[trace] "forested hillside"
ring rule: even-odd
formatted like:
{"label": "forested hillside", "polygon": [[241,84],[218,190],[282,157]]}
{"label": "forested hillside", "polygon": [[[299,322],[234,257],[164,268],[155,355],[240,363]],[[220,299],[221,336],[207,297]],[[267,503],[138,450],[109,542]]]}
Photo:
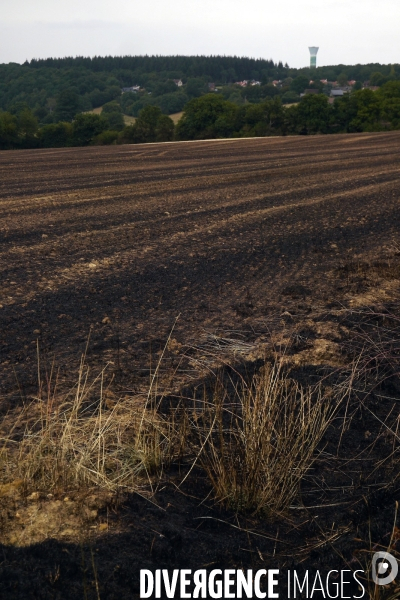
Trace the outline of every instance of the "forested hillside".
{"label": "forested hillside", "polygon": [[0,108],[12,112],[17,104],[23,102],[34,111],[41,122],[52,122],[52,117],[60,96],[65,90],[75,94],[76,109],[84,111],[101,106],[109,101],[120,98],[122,87],[139,86],[148,94],[157,97],[180,92],[173,79],[182,79],[185,84],[189,84],[189,90],[182,95],[185,102],[191,96],[200,94],[204,86],[210,82],[221,84],[231,83],[239,79],[262,79],[266,82],[270,79],[283,78],[287,70],[281,63],[277,64],[267,60],[232,57],[187,57],[183,56],[169,57],[142,57],[71,58],[35,60],[19,65],[14,63],[0,66]]}
{"label": "forested hillside", "polygon": [[[22,65],[14,63],[0,65],[0,148],[47,147],[134,142],[168,141],[174,139],[200,139],[218,137],[327,133],[397,129],[400,125],[400,65],[382,65],[378,64],[294,69],[272,60],[218,56],[127,56],[117,57],[72,58],[33,60]],[[183,119],[176,127],[167,115],[184,111]],[[124,115],[137,118],[135,125],[125,126]],[[333,90],[343,94],[343,98],[329,98]],[[89,114],[100,107],[102,114]]]}
{"label": "forested hillside", "polygon": [[[16,112],[22,102],[34,112],[40,123],[54,122],[64,116],[59,104],[66,103],[62,96],[67,90],[72,111],[87,111],[113,100],[123,101],[123,106],[130,115],[137,116],[139,110],[146,104],[156,104],[167,114],[181,110],[188,100],[208,91],[208,84],[212,83],[222,88],[231,88],[236,81],[258,81],[264,89],[242,91],[235,89],[224,90],[225,98],[239,103],[245,99],[251,102],[278,95],[285,96],[288,92],[295,95],[302,90],[300,85],[293,85],[293,80],[300,77],[309,79],[333,81],[354,80],[361,83],[369,80],[372,85],[381,85],[389,79],[400,79],[400,65],[384,65],[374,64],[366,65],[321,67],[312,71],[308,68],[297,70],[271,60],[218,56],[127,56],[121,57],[70,58],[33,60],[22,65],[14,63],[0,65],[0,110]],[[137,94],[121,94],[121,89],[138,85],[142,91]],[[178,87],[173,80],[182,80],[184,86]],[[281,82],[277,89],[271,83],[277,80]]]}

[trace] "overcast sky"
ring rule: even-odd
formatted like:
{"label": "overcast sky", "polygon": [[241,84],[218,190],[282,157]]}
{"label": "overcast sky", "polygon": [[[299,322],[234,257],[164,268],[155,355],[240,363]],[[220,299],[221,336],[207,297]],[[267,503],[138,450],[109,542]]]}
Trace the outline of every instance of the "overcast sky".
{"label": "overcast sky", "polygon": [[400,63],[400,4],[399,0],[227,0],[69,0],[0,0],[0,63],[19,62],[36,58],[72,56],[160,54],[220,54],[259,57],[285,62],[294,68],[309,65],[308,46],[319,46],[318,65],[368,63]]}

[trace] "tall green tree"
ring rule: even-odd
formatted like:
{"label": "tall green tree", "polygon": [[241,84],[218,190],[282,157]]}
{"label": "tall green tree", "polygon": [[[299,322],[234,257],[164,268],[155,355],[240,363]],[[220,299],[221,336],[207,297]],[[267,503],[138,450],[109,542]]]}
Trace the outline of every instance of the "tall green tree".
{"label": "tall green tree", "polygon": [[171,114],[176,113],[182,111],[185,106],[189,100],[188,96],[182,92],[174,92],[176,93],[171,93],[160,96],[157,100],[158,104],[164,114]]}
{"label": "tall green tree", "polygon": [[390,123],[391,128],[396,129],[400,129],[400,81],[389,81],[380,87],[380,88],[376,93],[376,97],[380,101],[381,107],[381,118],[386,123]]}
{"label": "tall green tree", "polygon": [[389,124],[391,129],[400,129],[400,98],[384,98],[381,103],[381,122],[382,126],[386,125],[387,127]]}
{"label": "tall green tree", "polygon": [[299,75],[294,79],[290,85],[291,92],[292,91],[293,91],[298,94],[302,93],[306,90],[305,89],[309,88],[309,77],[308,77],[304,75]]}
{"label": "tall green tree", "polygon": [[373,72],[370,78],[370,85],[373,86],[381,86],[387,82],[388,78],[383,75],[382,73],[378,72]]}
{"label": "tall green tree", "polygon": [[121,106],[117,101],[111,101],[103,106],[101,114],[107,121],[109,129],[115,131],[121,131],[124,129],[125,125],[124,119]]}
{"label": "tall green tree", "polygon": [[156,97],[171,93],[176,93],[179,89],[175,83],[175,82],[171,80],[163,81],[156,82],[150,91],[152,91],[152,96]]}
{"label": "tall green tree", "polygon": [[400,98],[400,81],[390,81],[381,86],[382,87],[376,92],[378,99],[379,97],[392,98]]}
{"label": "tall green tree", "polygon": [[37,145],[38,122],[37,118],[28,107],[17,114],[17,122],[18,134],[21,139],[21,142],[24,147],[31,147]]}
{"label": "tall green tree", "polygon": [[72,145],[72,137],[73,129],[72,124],[63,122],[46,125],[41,128],[39,132],[39,136],[40,146],[50,148],[64,147]]}
{"label": "tall green tree", "polygon": [[163,115],[159,107],[155,106],[147,106],[141,110],[135,124],[124,131],[123,140],[138,143],[161,142],[172,141],[174,134],[174,123],[167,115]]}
{"label": "tall green tree", "polygon": [[18,143],[18,135],[17,120],[16,116],[8,112],[0,112],[0,149],[7,149],[15,147]]}
{"label": "tall green tree", "polygon": [[346,86],[348,82],[348,75],[344,72],[343,72],[339,74],[336,79],[337,83],[341,86]]}
{"label": "tall green tree", "polygon": [[156,128],[156,142],[165,142],[172,141],[174,137],[174,131],[175,127],[174,123],[171,118],[163,114],[158,117]]}
{"label": "tall green tree", "polygon": [[208,94],[199,98],[193,99],[186,105],[183,116],[176,126],[176,134],[177,138],[182,140],[216,138],[220,132],[222,127],[216,125],[217,120],[237,109],[236,105],[224,100],[221,96],[214,94]]}
{"label": "tall green tree", "polygon": [[116,101],[111,101],[103,105],[101,113],[104,117],[107,114],[113,113],[117,112],[122,114],[122,109],[120,104]]}
{"label": "tall green tree", "polygon": [[207,91],[208,87],[206,83],[203,79],[199,78],[189,78],[186,83],[185,90],[186,93],[189,98],[195,98],[199,97]]}
{"label": "tall green tree", "polygon": [[356,111],[356,115],[350,120],[348,127],[348,132],[369,131],[378,131],[380,128],[380,122],[382,118],[382,107],[379,96],[374,92],[368,89],[365,89],[354,93],[350,96],[350,106]]}
{"label": "tall green tree", "polygon": [[244,123],[242,130],[242,135],[251,136],[262,136],[277,135],[285,133],[285,111],[279,98],[272,100],[267,100],[262,103],[255,105],[250,104],[245,106]]}
{"label": "tall green tree", "polygon": [[90,144],[94,141],[95,137],[107,129],[108,124],[105,118],[100,115],[89,113],[85,114],[77,114],[72,126],[72,144],[78,146],[85,146]]}
{"label": "tall green tree", "polygon": [[332,113],[327,96],[320,94],[311,94],[303,97],[297,106],[293,106],[288,109],[289,123],[289,127],[291,132],[304,135],[329,132],[332,118]]}
{"label": "tall green tree", "polygon": [[72,121],[80,109],[80,104],[81,106],[79,95],[74,91],[70,89],[65,89],[57,96],[56,100],[56,104],[54,114],[55,121]]}

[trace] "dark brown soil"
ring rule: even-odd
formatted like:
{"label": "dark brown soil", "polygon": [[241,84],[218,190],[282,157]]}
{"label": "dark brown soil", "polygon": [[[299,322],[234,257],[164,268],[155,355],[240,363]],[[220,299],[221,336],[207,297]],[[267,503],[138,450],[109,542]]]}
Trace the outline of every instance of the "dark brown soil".
{"label": "dark brown soil", "polygon": [[[0,352],[2,412],[11,411],[38,391],[37,347],[43,374],[53,360],[60,371],[60,385],[70,385],[88,342],[87,360],[94,372],[109,363],[115,392],[141,390],[148,384],[150,363],[156,359],[174,325],[173,342],[165,356],[169,368],[181,365],[170,388],[178,389],[202,378],[207,357],[227,346],[251,368],[264,351],[285,347],[295,377],[306,383],[324,376],[343,378],[353,356],[349,339],[372,326],[357,309],[397,302],[400,284],[400,132],[373,134],[215,141],[95,148],[1,152],[0,159]],[[326,437],[326,461],[318,464],[303,489],[304,506],[271,521],[233,515],[214,503],[203,472],[194,470],[181,491],[175,488],[181,474],[173,470],[152,503],[135,495],[99,515],[109,523],[107,534],[94,534],[80,543],[52,539],[26,547],[0,545],[0,598],[82,598],[121,599],[138,598],[139,568],[289,568],[322,570],[354,568],[373,544],[387,544],[393,525],[395,501],[400,499],[395,479],[398,462],[389,461],[372,476],[373,466],[389,456],[395,441],[385,438],[376,418],[361,407],[365,396],[350,398],[351,423],[338,448],[340,425]],[[398,374],[391,372],[368,399],[370,409],[382,420],[398,416]],[[7,505],[10,520],[15,509]]]}
{"label": "dark brown soil", "polygon": [[122,367],[135,372],[151,343],[157,350],[165,341],[177,316],[181,315],[173,336],[180,342],[195,342],[203,331],[262,330],[266,315],[288,309],[303,311],[312,304],[343,298],[346,284],[334,275],[347,264],[378,258],[398,241],[400,218],[400,134],[384,134],[301,138],[282,138],[96,148],[2,152],[0,165],[1,289],[1,393],[29,393],[36,390],[37,339],[42,353],[54,353],[64,366],[73,357],[74,368],[92,326],[91,361],[116,360],[117,346]]}

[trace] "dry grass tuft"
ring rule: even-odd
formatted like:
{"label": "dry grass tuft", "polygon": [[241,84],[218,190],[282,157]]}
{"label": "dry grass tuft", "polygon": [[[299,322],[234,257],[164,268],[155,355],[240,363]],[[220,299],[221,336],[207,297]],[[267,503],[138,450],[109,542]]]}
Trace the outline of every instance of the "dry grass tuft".
{"label": "dry grass tuft", "polygon": [[337,397],[323,395],[321,386],[304,389],[282,372],[282,364],[266,364],[247,386],[244,379],[230,390],[218,384],[211,400],[178,407],[166,416],[160,413],[155,397],[157,370],[153,377],[147,397],[125,397],[108,402],[107,392],[103,389],[104,371],[89,382],[89,371],[82,359],[76,386],[62,399],[54,391],[43,398],[41,394],[22,411],[14,428],[4,440],[0,452],[1,482],[23,481],[27,490],[56,493],[81,487],[96,486],[112,491],[123,490],[128,491],[151,490],[173,459],[185,457],[205,470],[220,501],[239,511],[268,514],[281,511],[290,505],[299,491],[300,483],[317,456],[316,450],[338,407]]}
{"label": "dry grass tuft", "polygon": [[332,421],[339,403],[337,399],[323,395],[321,387],[304,388],[284,375],[280,364],[272,365],[267,363],[248,387],[243,381],[240,388],[236,388],[236,396],[233,402],[229,400],[226,390],[219,386],[211,403],[205,403],[203,414],[195,418],[193,426],[200,440],[199,462],[207,473],[217,497],[223,502],[236,510],[267,514],[279,512],[288,507],[299,492],[300,482],[315,460],[317,448],[327,428]]}
{"label": "dry grass tuft", "polygon": [[172,454],[174,422],[163,418],[146,398],[125,396],[112,402],[106,402],[106,395],[103,389],[104,371],[90,382],[89,373],[82,360],[78,375],[78,381],[74,389],[62,399],[55,392],[43,399],[39,396],[24,409],[9,436],[4,438],[0,452],[0,465],[3,481],[11,481],[22,478],[29,488],[42,491],[65,490],[82,486],[95,485],[110,490],[122,489],[135,490],[168,462]]}

